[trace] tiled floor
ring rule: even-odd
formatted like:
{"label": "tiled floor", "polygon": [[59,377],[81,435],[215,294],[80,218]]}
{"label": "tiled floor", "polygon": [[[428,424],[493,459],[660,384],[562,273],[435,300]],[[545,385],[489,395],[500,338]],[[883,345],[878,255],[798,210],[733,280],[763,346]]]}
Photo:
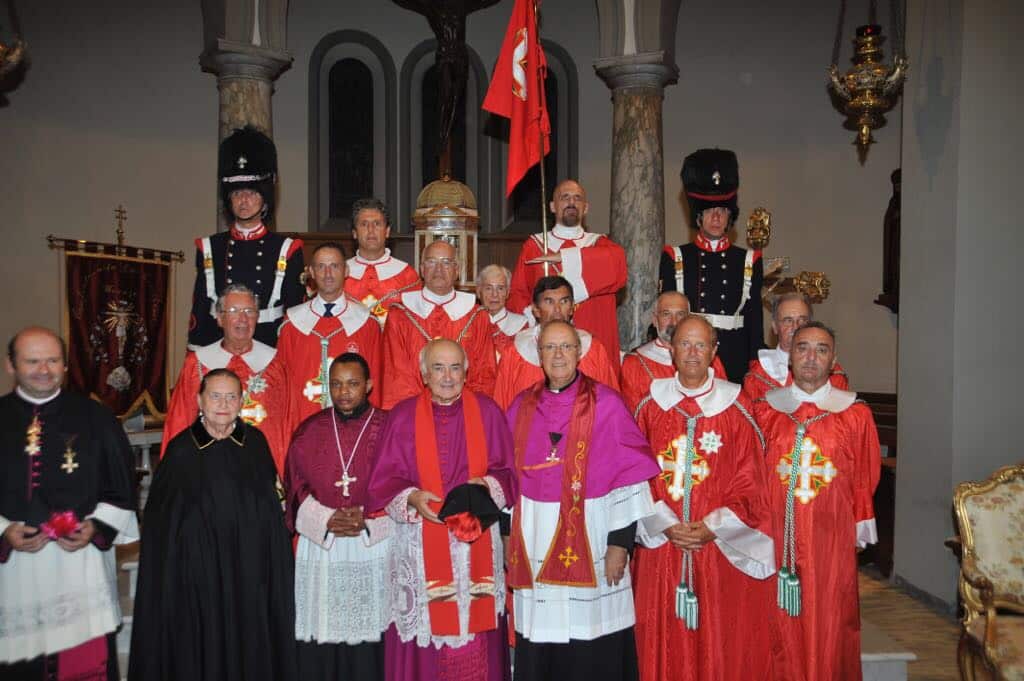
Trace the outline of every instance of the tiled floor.
{"label": "tiled floor", "polygon": [[917,656],[917,660],[908,665],[909,679],[920,681],[957,681],[959,677],[956,661],[956,649],[959,632],[957,624],[953,619],[937,613],[886,582],[862,572],[860,576],[861,616],[881,629],[889,636]]}

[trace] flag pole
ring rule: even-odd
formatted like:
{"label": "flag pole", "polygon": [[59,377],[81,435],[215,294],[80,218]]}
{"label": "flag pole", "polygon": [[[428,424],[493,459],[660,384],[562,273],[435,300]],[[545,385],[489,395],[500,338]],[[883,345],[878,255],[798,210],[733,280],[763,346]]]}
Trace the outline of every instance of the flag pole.
{"label": "flag pole", "polygon": [[[540,196],[540,204],[542,223],[543,255],[548,255],[548,244],[547,209],[545,204],[546,192],[544,139],[543,126],[538,123],[539,152]],[[539,52],[540,46],[539,19],[539,8],[540,0],[533,0],[534,12],[534,33]],[[536,68],[538,93],[542,100],[544,110],[546,110],[546,93],[544,89],[544,80],[541,68]],[[549,277],[550,263],[544,261],[544,275]],[[543,121],[543,110],[541,119]]]}

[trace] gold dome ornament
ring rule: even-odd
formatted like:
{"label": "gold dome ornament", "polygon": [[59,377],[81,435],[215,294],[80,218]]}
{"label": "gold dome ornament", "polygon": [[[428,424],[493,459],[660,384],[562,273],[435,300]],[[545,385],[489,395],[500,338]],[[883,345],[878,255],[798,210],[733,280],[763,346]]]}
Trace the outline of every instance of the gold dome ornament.
{"label": "gold dome ornament", "polygon": [[477,267],[477,238],[479,227],[479,217],[474,193],[467,185],[451,178],[446,174],[440,179],[428,183],[420,192],[412,219],[414,231],[415,268],[419,270],[420,258],[424,248],[434,241],[444,240],[455,248],[459,266],[458,288],[469,291],[475,287],[475,275]]}
{"label": "gold dome ornament", "polygon": [[831,89],[842,103],[848,126],[858,131],[855,140],[862,163],[865,159],[869,145],[875,142],[871,132],[885,125],[884,114],[895,106],[907,75],[908,61],[902,51],[896,0],[891,0],[894,32],[894,57],[892,65],[885,63],[881,45],[887,40],[882,34],[882,27],[874,22],[874,0],[871,0],[870,23],[857,27],[854,45],[853,66],[844,74],[840,74],[838,66],[839,51],[846,0],[841,0],[840,19],[838,23],[832,62],[828,70]]}

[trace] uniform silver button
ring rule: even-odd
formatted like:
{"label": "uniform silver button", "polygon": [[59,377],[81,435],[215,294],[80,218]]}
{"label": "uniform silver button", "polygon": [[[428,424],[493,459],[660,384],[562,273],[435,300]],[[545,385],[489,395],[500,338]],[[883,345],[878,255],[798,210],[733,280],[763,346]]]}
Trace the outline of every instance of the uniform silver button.
{"label": "uniform silver button", "polygon": [[721,266],[722,270],[727,269],[727,266],[724,262]]}
{"label": "uniform silver button", "polygon": [[258,251],[256,255],[258,256],[262,256],[262,251]]}
{"label": "uniform silver button", "polygon": [[257,279],[255,283],[258,285],[261,284],[261,280]]}
{"label": "uniform silver button", "polygon": [[229,244],[232,245],[234,245],[235,242],[232,238],[230,241],[229,239]]}
{"label": "uniform silver button", "polygon": [[725,299],[726,295],[724,294],[722,294],[721,297],[723,299]]}
{"label": "uniform silver button", "polygon": [[703,313],[706,311],[704,307],[702,307],[700,311]]}
{"label": "uniform silver button", "polygon": [[728,283],[726,279],[725,281],[723,278],[722,282],[723,284],[727,284]]}
{"label": "uniform silver button", "polygon": [[233,257],[233,252],[229,251],[227,254],[228,258]]}
{"label": "uniform silver button", "polygon": [[228,264],[230,265],[227,265],[227,269],[230,270],[232,269],[232,265]]}
{"label": "uniform silver button", "polygon": [[232,283],[232,279],[231,278],[227,278],[226,281],[227,284],[231,284]]}
{"label": "uniform silver button", "polygon": [[255,268],[257,271],[262,269],[260,265],[256,265]]}
{"label": "uniform silver button", "polygon": [[706,278],[705,277],[701,277],[701,282],[705,282],[706,280]]}
{"label": "uniform silver button", "polygon": [[701,267],[702,269],[706,268],[706,264],[702,263],[701,262]]}

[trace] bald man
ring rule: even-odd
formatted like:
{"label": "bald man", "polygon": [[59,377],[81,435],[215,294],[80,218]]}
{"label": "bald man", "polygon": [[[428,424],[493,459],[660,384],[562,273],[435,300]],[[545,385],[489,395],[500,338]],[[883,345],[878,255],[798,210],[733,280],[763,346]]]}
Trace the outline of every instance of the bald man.
{"label": "bald man", "polygon": [[493,338],[493,326],[486,311],[478,305],[473,294],[456,291],[454,286],[458,276],[458,262],[455,247],[438,239],[424,249],[420,263],[423,287],[402,293],[390,307],[384,334],[383,374],[381,399],[383,408],[389,409],[402,400],[421,393],[425,386],[418,368],[419,353],[430,340],[440,338],[452,340],[462,346],[469,360],[470,368],[465,382],[471,390],[491,396],[496,372],[496,359]]}
{"label": "bald man", "polygon": [[[670,352],[670,346],[673,329],[689,315],[690,305],[686,296],[676,291],[670,291],[661,294],[657,299],[652,321],[657,334],[655,339],[637,348],[625,356],[622,363],[621,381],[622,395],[631,412],[635,411],[640,401],[647,393],[653,380],[672,377],[676,371]],[[716,377],[726,379],[725,371],[716,353],[712,361],[711,367],[715,372]]]}
{"label": "bald man", "polygon": [[[512,439],[499,407],[489,398],[468,388],[467,371],[474,369],[462,347],[451,340],[439,339],[424,343],[417,362],[427,389],[399,402],[388,416],[370,477],[366,511],[373,513],[383,510],[396,522],[389,564],[409,568],[390,583],[385,596],[391,623],[385,634],[385,678],[389,681],[483,678],[500,680],[506,678],[509,661],[504,609],[503,547],[497,523],[480,529],[476,538],[457,533],[437,516],[450,493],[476,494],[473,501],[492,502],[494,512],[514,504],[519,493],[512,465]],[[387,324],[399,317],[392,308]]]}
{"label": "bald man", "polygon": [[546,239],[540,232],[525,240],[513,273],[508,305],[513,311],[524,312],[531,307],[533,290],[538,280],[545,276],[559,275],[571,282],[576,308],[574,319],[577,327],[590,332],[604,345],[613,361],[619,363],[619,342],[616,309],[616,294],[626,283],[626,261],[623,249],[605,235],[585,231],[583,225],[589,206],[584,188],[575,180],[565,180],[556,186],[550,206],[556,222]]}
{"label": "bald man", "polygon": [[135,484],[131,450],[123,429],[110,410],[95,401],[62,387],[67,367],[63,341],[49,329],[30,327],[19,332],[8,345],[7,369],[17,386],[0,401],[0,586],[0,679],[73,678],[78,678],[119,680],[114,633],[121,622],[112,544],[135,542],[139,536],[134,498]]}

